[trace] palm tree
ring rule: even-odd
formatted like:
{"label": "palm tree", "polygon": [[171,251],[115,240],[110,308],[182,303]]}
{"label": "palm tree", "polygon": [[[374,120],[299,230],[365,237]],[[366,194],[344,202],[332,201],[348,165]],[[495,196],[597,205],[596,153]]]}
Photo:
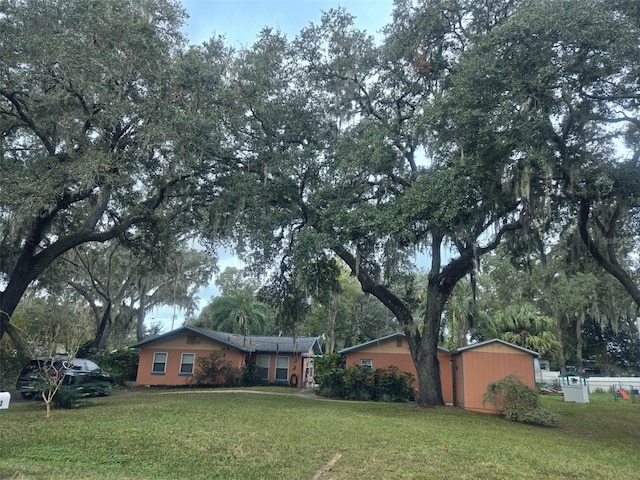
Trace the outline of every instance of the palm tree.
{"label": "palm tree", "polygon": [[501,339],[528,349],[537,352],[542,355],[556,352],[561,347],[553,331],[555,321],[551,318],[540,314],[534,305],[527,302],[517,304],[513,304],[508,306],[497,315],[494,323],[497,334]]}
{"label": "palm tree", "polygon": [[444,347],[453,350],[467,345],[467,337],[472,326],[473,316],[475,312],[475,302],[471,282],[466,279],[462,279],[455,287],[447,303],[443,325]]}
{"label": "palm tree", "polygon": [[269,307],[256,299],[253,295],[246,291],[238,290],[229,295],[217,297],[203,309],[195,325],[231,333],[246,335],[261,335],[266,334],[271,323],[273,315]]}

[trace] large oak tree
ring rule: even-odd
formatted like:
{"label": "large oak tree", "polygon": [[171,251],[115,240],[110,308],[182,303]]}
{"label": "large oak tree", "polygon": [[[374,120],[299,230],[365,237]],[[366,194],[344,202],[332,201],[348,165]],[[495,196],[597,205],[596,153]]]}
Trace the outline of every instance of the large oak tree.
{"label": "large oak tree", "polygon": [[60,1],[48,0],[2,2],[0,20],[0,220],[0,339],[6,332],[13,335],[10,318],[26,289],[62,254],[86,242],[101,242],[112,239],[153,238],[196,230],[201,206],[206,205],[214,218],[219,189],[213,187],[224,174],[216,159],[223,143],[221,139],[222,122],[217,121],[223,88],[225,50],[215,40],[197,49],[185,50],[180,30],[184,14],[176,2],[169,0]]}
{"label": "large oak tree", "polygon": [[[636,29],[629,10],[604,2],[498,0],[489,2],[435,0],[422,2],[398,1],[383,43],[377,46],[369,35],[355,29],[349,15],[339,11],[328,12],[321,24],[307,27],[292,43],[268,30],[241,58],[234,82],[243,115],[237,140],[245,149],[243,157],[249,175],[242,199],[245,209],[239,231],[247,255],[269,262],[279,259],[279,277],[292,282],[296,268],[331,251],[346,264],[366,292],[375,296],[392,311],[408,338],[418,376],[420,404],[442,404],[436,351],[442,314],[456,283],[473,272],[480,257],[508,239],[509,248],[524,249],[545,244],[550,227],[563,224],[587,194],[588,204],[610,209],[606,221],[599,220],[606,244],[606,226],[618,225],[615,205],[604,199],[634,199],[636,193],[622,197],[609,170],[637,172],[634,162],[619,162],[612,155],[615,138],[623,138],[613,126],[627,124],[627,137],[633,141],[637,71],[634,63],[623,62],[638,45]],[[411,288],[411,255],[425,251],[429,259],[425,314],[415,316],[416,289]],[[634,214],[627,203],[619,211]]]}
{"label": "large oak tree", "polygon": [[[295,271],[331,252],[345,263],[364,289],[390,309],[407,335],[418,374],[420,404],[442,405],[437,350],[441,314],[456,283],[473,270],[477,257],[495,248],[506,233],[520,228],[522,215],[528,214],[503,167],[508,150],[472,154],[472,162],[456,161],[456,153],[430,151],[430,118],[441,110],[436,101],[458,56],[448,42],[449,35],[463,34],[461,25],[448,23],[446,5],[436,4],[390,27],[385,45],[377,47],[370,37],[354,28],[351,17],[340,10],[328,13],[321,24],[304,30],[293,43],[268,30],[244,56],[235,80],[245,115],[240,142],[247,148],[245,164],[249,165],[242,220],[239,231],[247,257],[259,258],[271,266],[278,259],[279,277],[292,282],[296,276]],[[424,315],[413,316],[421,293],[415,289],[411,255],[426,249],[431,257]],[[435,25],[427,25],[417,38],[411,35],[432,14],[439,20]],[[451,258],[443,257],[447,244],[455,251]],[[425,60],[430,55],[439,55],[438,62]],[[403,6],[399,4],[397,14],[403,14]]]}
{"label": "large oak tree", "polygon": [[[460,114],[450,135],[460,152],[472,145],[488,149],[508,148],[512,151],[510,168],[520,170],[521,188],[523,196],[530,205],[549,209],[546,221],[565,226],[575,222],[583,242],[597,263],[621,283],[640,309],[640,288],[633,267],[638,253],[638,223],[640,212],[640,84],[640,58],[637,53],[640,42],[640,19],[636,3],[625,1],[582,0],[538,1],[523,2],[508,20],[483,37],[475,49],[468,51],[454,80],[452,104]],[[545,188],[530,189],[530,181],[535,181]],[[483,131],[490,131],[493,135],[482,135]]]}

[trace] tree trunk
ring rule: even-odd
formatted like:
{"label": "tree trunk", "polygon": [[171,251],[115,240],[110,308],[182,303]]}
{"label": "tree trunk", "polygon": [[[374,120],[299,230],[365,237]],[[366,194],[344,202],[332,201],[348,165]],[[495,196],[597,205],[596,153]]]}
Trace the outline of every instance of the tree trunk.
{"label": "tree trunk", "polygon": [[1,300],[0,302],[0,341],[3,337],[5,332],[9,329],[10,323],[9,318],[10,320],[10,314],[4,310]]}
{"label": "tree trunk", "polygon": [[561,316],[557,314],[556,318],[557,336],[560,344],[560,348],[558,352],[557,357],[561,373],[565,373],[566,369],[566,363],[564,351],[565,342],[564,341],[564,335],[561,323]]}
{"label": "tree trunk", "polygon": [[[125,343],[133,325],[134,317],[137,313],[132,309],[123,303],[120,313],[116,316],[115,325],[118,328],[114,330],[119,333],[116,343],[116,348],[120,349],[124,348]],[[113,338],[113,333],[114,329],[112,325],[112,331],[108,336]]]}
{"label": "tree trunk", "polygon": [[[4,334],[8,332],[11,327],[10,320],[22,296],[26,290],[29,283],[29,281],[24,281],[20,282],[16,281],[10,284],[4,292],[0,292],[0,340],[3,338]],[[21,287],[16,287],[19,283]],[[13,336],[11,340],[15,342]]]}
{"label": "tree trunk", "polygon": [[459,315],[458,322],[458,326],[457,339],[456,343],[458,349],[459,348],[467,346],[467,342],[468,324],[467,316],[463,314],[464,315]]}
{"label": "tree trunk", "polygon": [[440,368],[437,353],[441,317],[447,300],[449,296],[443,288],[443,284],[439,280],[441,275],[431,275],[429,281],[427,291],[427,306],[422,333],[417,332],[407,332],[407,337],[411,338],[410,343],[412,355],[416,368],[418,384],[418,394],[417,403],[422,406],[435,406],[444,405],[441,386]]}
{"label": "tree trunk", "polygon": [[94,347],[98,350],[102,349],[106,342],[107,335],[107,331],[111,318],[111,312],[112,306],[111,301],[107,301],[107,303],[99,324],[98,324],[95,338],[94,343]]}
{"label": "tree trunk", "polygon": [[334,290],[331,294],[331,296],[328,307],[329,307],[329,337],[327,343],[327,353],[329,354],[334,353],[336,342],[336,324],[338,311],[339,299],[339,293]]}
{"label": "tree trunk", "polygon": [[576,371],[583,374],[583,353],[582,328],[584,324],[585,319],[585,315],[584,311],[581,311],[576,320]]}
{"label": "tree trunk", "polygon": [[139,342],[143,340],[145,335],[144,323],[146,310],[147,296],[147,282],[142,278],[139,283],[139,298],[140,298],[138,311],[137,312],[136,335],[137,341]]}
{"label": "tree trunk", "polygon": [[335,316],[331,315],[329,319],[329,329],[327,341],[326,346],[327,351],[325,352],[328,354],[334,353],[335,347]]}
{"label": "tree trunk", "polygon": [[48,247],[36,255],[37,246],[45,230],[47,221],[46,215],[40,217],[35,224],[21,253],[10,276],[4,291],[0,291],[0,341],[10,327],[10,319],[31,282],[38,278],[54,260],[75,246],[84,242],[81,235],[59,241]]}
{"label": "tree trunk", "polygon": [[418,404],[422,406],[439,406],[444,404],[442,396],[439,365],[437,351],[441,318],[445,305],[458,281],[471,271],[473,267],[474,251],[472,247],[468,247],[461,253],[460,257],[450,261],[445,267],[441,269],[440,247],[444,238],[440,235],[434,235],[432,242],[432,263],[427,290],[427,310],[422,331],[419,331],[410,309],[406,303],[383,285],[376,282],[365,272],[359,268],[353,255],[341,247],[334,247],[334,251],[342,258],[359,280],[364,292],[372,294],[391,310],[406,334],[418,377]]}
{"label": "tree trunk", "polygon": [[10,339],[19,357],[20,356],[30,356],[28,347],[24,340],[21,336],[17,328],[10,323],[8,323],[7,327],[6,332]]}
{"label": "tree trunk", "polygon": [[414,356],[414,362],[416,366],[418,389],[417,403],[421,406],[427,407],[444,405],[441,389],[441,383],[439,362],[437,358],[437,354],[434,355],[428,348],[422,347]]}
{"label": "tree trunk", "polygon": [[595,238],[590,229],[591,203],[587,200],[583,200],[580,205],[579,220],[578,226],[581,239],[588,249],[591,255],[602,268],[617,279],[631,297],[639,309],[640,307],[640,288],[634,281],[631,275],[625,269],[621,267],[616,256],[616,223],[615,221],[618,217],[616,208],[616,214],[612,215],[613,219],[609,221],[610,229],[606,231],[602,222],[600,230],[601,239]]}

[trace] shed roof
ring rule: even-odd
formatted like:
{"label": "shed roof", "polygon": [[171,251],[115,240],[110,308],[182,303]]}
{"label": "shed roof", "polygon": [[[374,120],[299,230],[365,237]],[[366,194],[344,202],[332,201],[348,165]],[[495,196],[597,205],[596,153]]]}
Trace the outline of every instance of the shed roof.
{"label": "shed roof", "polygon": [[[511,348],[530,354],[536,358],[540,355],[536,352],[500,339],[492,339],[489,340],[473,344],[450,351],[442,347],[438,347],[438,351],[454,354],[458,354],[473,349],[496,343],[502,344]],[[392,334],[354,346],[343,349],[338,352],[341,355],[362,349],[374,345],[382,343],[397,337],[407,337],[404,333],[397,332]]]}
{"label": "shed roof", "polygon": [[500,339],[495,338],[463,347],[462,346],[451,353],[457,354],[466,351],[482,347],[488,345],[498,343],[509,347],[529,354],[535,357],[539,357],[539,353],[525,348],[505,341]]}
{"label": "shed roof", "polygon": [[[397,337],[402,338],[406,338],[405,333],[397,332],[392,334],[376,339],[357,345],[343,349],[338,352],[339,354],[343,354],[358,350],[382,343],[383,343]],[[450,353],[447,349],[438,346],[438,350],[443,352]]]}
{"label": "shed roof", "polygon": [[319,344],[318,337],[293,337],[271,336],[246,336],[212,330],[203,328],[188,326],[184,326],[172,331],[145,339],[131,346],[131,348],[140,348],[156,342],[165,340],[174,336],[188,332],[199,334],[205,337],[230,347],[246,352],[267,353],[305,353],[313,350],[314,354],[322,355],[322,350]]}

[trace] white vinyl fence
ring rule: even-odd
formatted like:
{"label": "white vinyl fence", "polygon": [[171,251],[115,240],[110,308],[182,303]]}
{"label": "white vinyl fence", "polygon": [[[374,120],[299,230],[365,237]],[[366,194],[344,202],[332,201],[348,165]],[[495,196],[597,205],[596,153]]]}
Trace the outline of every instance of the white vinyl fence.
{"label": "white vinyl fence", "polygon": [[[598,391],[609,392],[614,388],[618,389],[621,388],[625,390],[629,393],[633,393],[632,390],[640,391],[640,377],[598,377],[594,376],[587,378],[587,385],[589,389],[589,393],[593,393]],[[560,385],[559,371],[539,370],[536,374],[536,381],[543,384]]]}
{"label": "white vinyl fence", "polygon": [[589,392],[592,393],[598,391],[608,392],[613,388],[621,388],[625,390],[629,393],[633,390],[640,391],[640,377],[591,377],[587,379],[587,384],[589,388]]}

